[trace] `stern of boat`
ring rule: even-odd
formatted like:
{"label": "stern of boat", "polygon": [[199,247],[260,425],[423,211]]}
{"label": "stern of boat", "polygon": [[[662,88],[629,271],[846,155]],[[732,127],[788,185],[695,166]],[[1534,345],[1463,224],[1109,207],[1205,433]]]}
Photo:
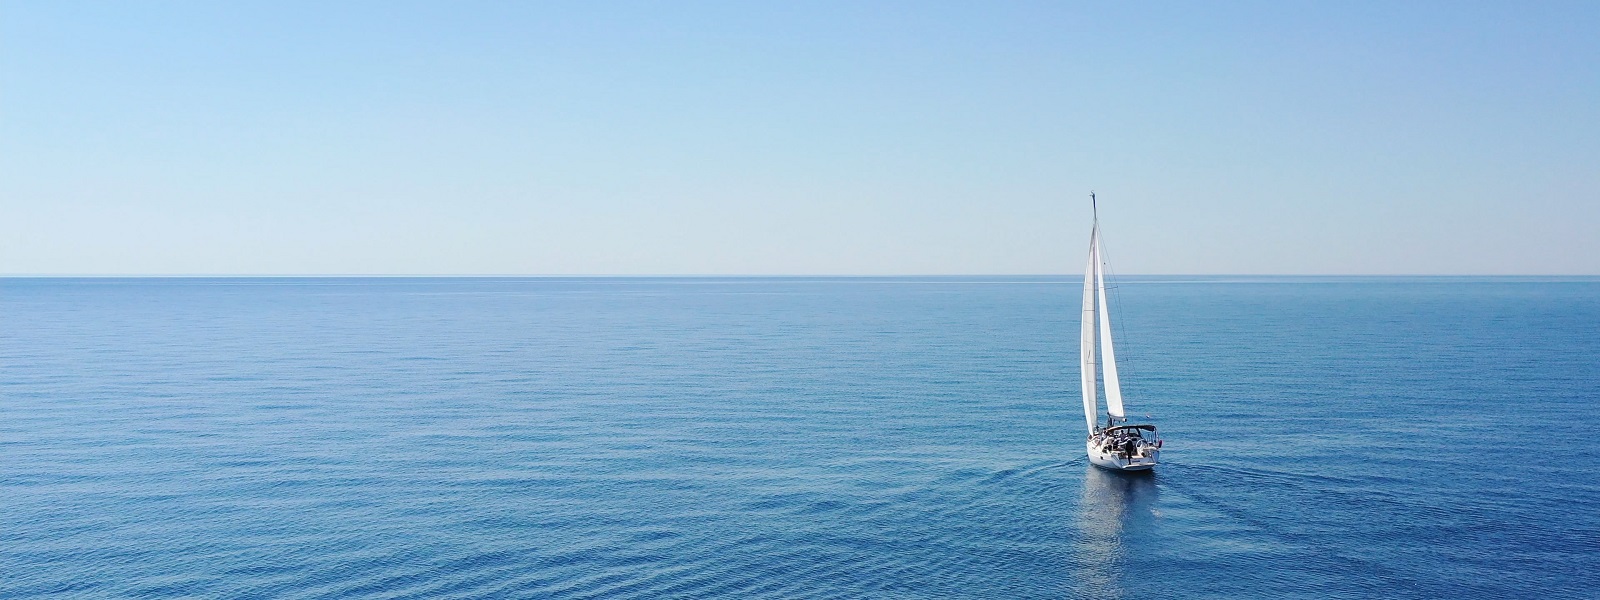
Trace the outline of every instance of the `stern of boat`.
{"label": "stern of boat", "polygon": [[1097,466],[1111,470],[1120,471],[1142,471],[1149,470],[1158,464],[1160,451],[1159,446],[1141,448],[1139,452],[1129,455],[1117,452],[1105,450],[1096,438],[1092,437],[1086,443],[1086,453],[1091,463]]}

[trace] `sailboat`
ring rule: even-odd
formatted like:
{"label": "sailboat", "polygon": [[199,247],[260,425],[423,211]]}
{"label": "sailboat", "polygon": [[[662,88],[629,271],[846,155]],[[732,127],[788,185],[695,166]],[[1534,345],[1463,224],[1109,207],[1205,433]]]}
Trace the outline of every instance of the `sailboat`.
{"label": "sailboat", "polygon": [[[1125,413],[1116,364],[1101,254],[1097,210],[1095,205],[1094,225],[1091,234],[1088,265],[1085,273],[1082,305],[1083,309],[1081,331],[1081,372],[1082,396],[1088,433],[1086,452],[1091,463],[1104,468],[1121,471],[1147,471],[1157,464],[1162,443],[1156,434],[1156,427],[1151,424],[1129,424]],[[1097,366],[1106,397],[1106,421],[1100,424],[1097,392]],[[1092,205],[1096,204],[1094,193],[1090,192]],[[1103,359],[1097,361],[1097,345]]]}

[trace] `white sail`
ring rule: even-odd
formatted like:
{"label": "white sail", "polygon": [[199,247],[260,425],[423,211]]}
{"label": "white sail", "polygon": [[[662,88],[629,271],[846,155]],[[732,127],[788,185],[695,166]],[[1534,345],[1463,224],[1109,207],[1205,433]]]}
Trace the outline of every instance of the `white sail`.
{"label": "white sail", "polygon": [[1081,333],[1081,358],[1080,365],[1084,411],[1089,433],[1094,433],[1098,417],[1096,390],[1095,349],[1095,321],[1096,317],[1095,284],[1095,275],[1097,271],[1097,257],[1094,251],[1096,234],[1092,232],[1089,263],[1085,273]]}
{"label": "white sail", "polygon": [[1095,267],[1100,331],[1101,365],[1108,414],[1115,420],[1120,421],[1125,419],[1124,411],[1113,346],[1109,307],[1107,303],[1103,271],[1098,239],[1095,234],[1092,238],[1092,259]]}

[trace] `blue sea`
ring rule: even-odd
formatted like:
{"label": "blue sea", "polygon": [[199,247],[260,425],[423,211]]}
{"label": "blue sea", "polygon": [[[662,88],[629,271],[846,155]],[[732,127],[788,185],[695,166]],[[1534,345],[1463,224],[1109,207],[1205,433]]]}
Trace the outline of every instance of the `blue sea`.
{"label": "blue sea", "polygon": [[1161,427],[1164,464],[1143,477],[1104,472],[1085,463],[1077,359],[1080,284],[1073,278],[0,278],[0,598],[1597,598],[1600,586],[1600,278],[1123,278],[1113,306],[1127,404]]}

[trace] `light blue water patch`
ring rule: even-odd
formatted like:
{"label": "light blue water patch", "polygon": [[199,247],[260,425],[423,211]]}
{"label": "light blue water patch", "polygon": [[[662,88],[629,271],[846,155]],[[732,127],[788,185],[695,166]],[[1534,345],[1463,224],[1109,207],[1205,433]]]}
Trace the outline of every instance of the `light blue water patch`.
{"label": "light blue water patch", "polygon": [[1109,474],[1085,465],[1076,367],[1080,284],[1069,278],[211,279],[0,279],[0,597],[479,598],[1063,598],[1594,597],[1600,579],[1600,424],[1600,281],[1592,278],[1128,278],[1119,283],[1114,308],[1127,404],[1161,425],[1166,461],[1151,477]]}

